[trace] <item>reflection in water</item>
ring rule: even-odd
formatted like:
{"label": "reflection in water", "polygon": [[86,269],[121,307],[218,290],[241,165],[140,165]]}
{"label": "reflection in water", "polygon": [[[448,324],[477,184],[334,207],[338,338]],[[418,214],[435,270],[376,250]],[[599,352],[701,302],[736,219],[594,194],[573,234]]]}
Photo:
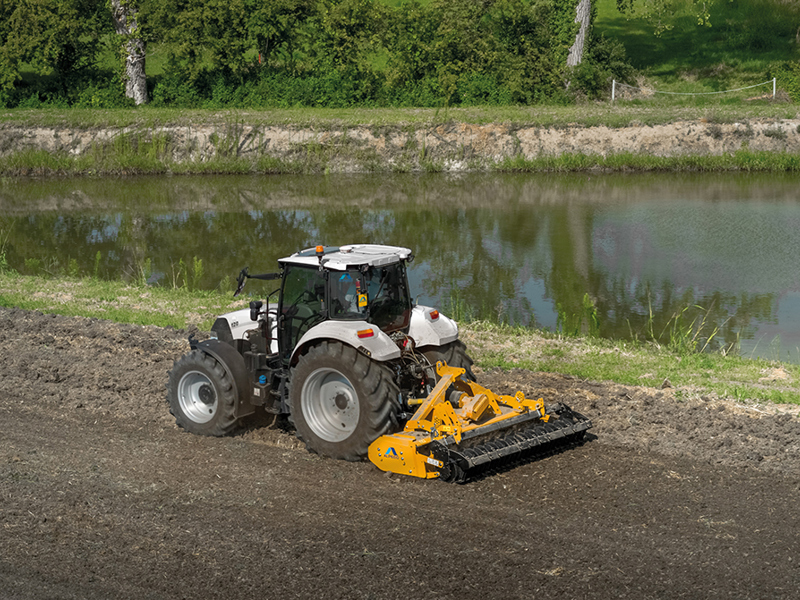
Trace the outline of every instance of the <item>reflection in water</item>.
{"label": "reflection in water", "polygon": [[168,177],[31,181],[0,184],[0,235],[7,236],[6,259],[19,272],[69,272],[131,278],[145,276],[159,285],[227,286],[243,265],[255,270],[272,270],[277,259],[309,245],[360,242],[396,244],[413,248],[418,259],[412,266],[412,285],[420,302],[437,305],[459,317],[486,318],[613,337],[648,337],[705,324],[695,340],[702,346],[712,335],[711,346],[741,342],[742,352],[800,362],[800,276],[794,262],[800,252],[800,209],[792,177],[724,175],[550,176],[473,174],[462,176],[382,176]]}

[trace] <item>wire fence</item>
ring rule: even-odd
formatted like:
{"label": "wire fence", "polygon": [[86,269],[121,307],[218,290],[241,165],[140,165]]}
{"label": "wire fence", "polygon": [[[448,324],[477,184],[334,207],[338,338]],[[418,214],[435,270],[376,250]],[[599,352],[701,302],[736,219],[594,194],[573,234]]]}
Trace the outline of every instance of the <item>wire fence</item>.
{"label": "wire fence", "polygon": [[765,82],[749,86],[734,89],[711,92],[699,92],[695,93],[685,92],[672,92],[655,90],[651,88],[645,88],[633,86],[612,80],[612,92],[611,101],[615,101],[616,97],[617,87],[624,88],[646,92],[652,94],[678,95],[683,96],[697,96],[722,94],[736,92],[759,87],[766,85],[772,84],[772,98],[774,99],[776,95],[776,78]]}

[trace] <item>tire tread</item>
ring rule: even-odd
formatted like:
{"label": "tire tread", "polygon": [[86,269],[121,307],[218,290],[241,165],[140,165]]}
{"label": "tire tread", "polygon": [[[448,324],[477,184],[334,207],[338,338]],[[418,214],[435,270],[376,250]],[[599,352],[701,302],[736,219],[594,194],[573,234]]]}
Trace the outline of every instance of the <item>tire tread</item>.
{"label": "tire tread", "polygon": [[[384,365],[373,360],[351,347],[336,341],[324,341],[309,350],[292,370],[288,385],[289,391],[288,396],[289,420],[295,427],[297,438],[304,442],[309,450],[323,456],[354,461],[360,461],[366,456],[369,445],[377,438],[395,429],[397,425],[396,407],[399,390],[393,379],[391,371]],[[298,378],[305,378],[313,369],[314,365],[325,359],[333,360],[358,378],[358,383],[368,395],[368,410],[364,413],[365,417],[360,420],[359,427],[348,439],[338,443],[333,443],[318,439],[311,431],[304,431],[305,427],[302,419],[298,422],[296,405],[303,383]]]}

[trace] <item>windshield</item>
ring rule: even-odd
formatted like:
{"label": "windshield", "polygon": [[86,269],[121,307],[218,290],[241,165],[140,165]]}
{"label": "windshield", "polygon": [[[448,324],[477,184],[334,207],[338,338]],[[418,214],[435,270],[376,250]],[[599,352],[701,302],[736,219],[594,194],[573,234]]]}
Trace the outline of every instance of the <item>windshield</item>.
{"label": "windshield", "polygon": [[411,304],[408,291],[404,263],[397,263],[383,267],[371,267],[364,275],[357,269],[331,273],[330,315],[332,319],[351,320],[366,320],[389,332],[407,327],[410,317]]}

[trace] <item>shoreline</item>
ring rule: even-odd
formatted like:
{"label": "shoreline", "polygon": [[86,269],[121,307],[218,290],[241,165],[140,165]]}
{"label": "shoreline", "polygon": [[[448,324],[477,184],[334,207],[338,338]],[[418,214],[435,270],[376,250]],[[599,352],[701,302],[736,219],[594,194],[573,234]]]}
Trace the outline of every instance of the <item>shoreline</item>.
{"label": "shoreline", "polygon": [[[558,373],[583,381],[612,382],[616,384],[670,390],[682,398],[726,399],[739,404],[800,414],[800,365],[732,354],[673,352],[662,346],[644,341],[602,339],[590,336],[575,337],[529,328],[497,324],[484,321],[461,321],[459,325],[462,337],[480,368]],[[207,331],[217,315],[246,306],[246,299],[233,300],[227,291],[192,291],[185,287],[158,287],[92,278],[22,276],[0,268],[0,315],[16,310],[164,328]]]}

